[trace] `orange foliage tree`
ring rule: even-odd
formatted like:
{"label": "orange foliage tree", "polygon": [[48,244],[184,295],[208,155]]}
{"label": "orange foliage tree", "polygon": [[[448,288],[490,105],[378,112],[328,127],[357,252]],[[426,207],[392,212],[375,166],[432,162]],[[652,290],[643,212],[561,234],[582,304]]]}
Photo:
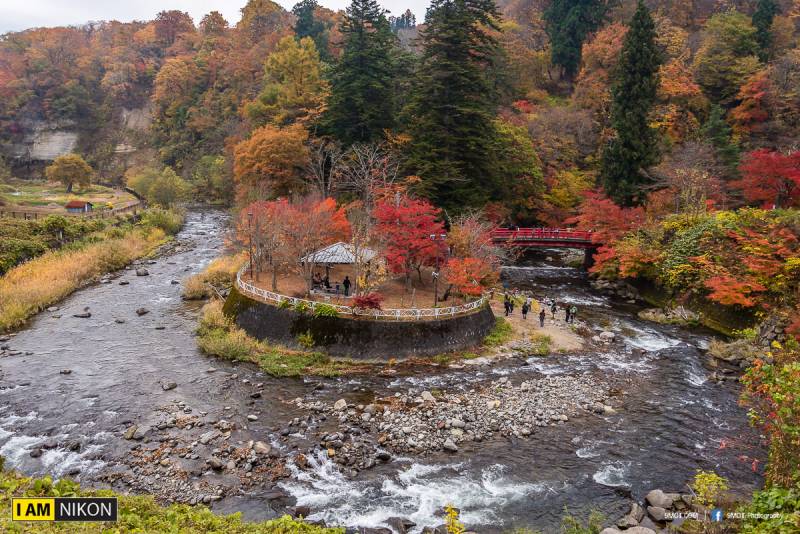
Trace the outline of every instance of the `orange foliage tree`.
{"label": "orange foliage tree", "polygon": [[302,125],[296,124],[283,128],[267,125],[255,130],[250,138],[237,144],[234,150],[234,175],[237,185],[237,200],[240,202],[255,198],[266,198],[300,192],[304,188],[302,178],[309,161],[309,150],[305,143],[308,137],[308,132]]}
{"label": "orange foliage tree", "polygon": [[482,259],[473,257],[465,258],[451,258],[445,266],[442,272],[443,278],[455,288],[457,292],[463,295],[476,296],[480,296],[484,290],[492,286],[498,280],[498,272],[486,261]]}

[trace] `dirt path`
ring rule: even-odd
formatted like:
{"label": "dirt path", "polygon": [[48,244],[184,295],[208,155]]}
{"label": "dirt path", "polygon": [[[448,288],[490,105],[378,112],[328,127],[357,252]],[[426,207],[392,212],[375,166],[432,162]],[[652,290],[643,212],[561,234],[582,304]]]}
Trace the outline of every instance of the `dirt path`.
{"label": "dirt path", "polygon": [[[544,327],[539,327],[539,316],[540,306],[534,298],[532,308],[526,319],[522,319],[521,306],[515,306],[513,313],[506,318],[513,328],[514,340],[530,338],[539,335],[549,336],[551,340],[550,349],[555,352],[567,352],[581,350],[584,346],[584,340],[574,331],[574,327],[565,323],[563,309],[558,308],[556,312],[556,318],[553,319],[550,310],[546,308],[546,317]],[[500,317],[505,315],[502,298],[496,298],[490,303],[496,316]]]}

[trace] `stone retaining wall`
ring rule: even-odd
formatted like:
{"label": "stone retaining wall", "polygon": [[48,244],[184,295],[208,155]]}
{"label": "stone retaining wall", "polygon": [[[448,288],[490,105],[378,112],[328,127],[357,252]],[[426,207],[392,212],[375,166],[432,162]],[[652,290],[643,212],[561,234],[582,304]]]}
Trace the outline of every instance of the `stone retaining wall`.
{"label": "stone retaining wall", "polygon": [[233,288],[224,306],[224,312],[252,337],[277,343],[290,347],[301,348],[298,337],[310,334],[314,341],[314,348],[333,356],[357,359],[377,359],[404,358],[414,356],[429,356],[451,351],[465,349],[478,345],[491,330],[495,322],[494,314],[487,305],[474,313],[441,320],[411,321],[380,321],[339,317],[319,317],[249,299]]}

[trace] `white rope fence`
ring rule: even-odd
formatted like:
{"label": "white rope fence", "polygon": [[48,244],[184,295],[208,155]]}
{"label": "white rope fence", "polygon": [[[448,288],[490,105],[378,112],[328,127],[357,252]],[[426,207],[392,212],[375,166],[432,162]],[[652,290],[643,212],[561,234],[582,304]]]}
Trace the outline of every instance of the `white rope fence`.
{"label": "white rope fence", "polygon": [[483,296],[478,300],[457,306],[437,308],[382,309],[364,309],[292,297],[265,290],[242,280],[242,275],[250,266],[246,264],[237,272],[236,281],[237,288],[244,294],[266,302],[293,308],[302,303],[312,313],[317,306],[322,306],[335,309],[338,314],[380,319],[401,320],[408,319],[415,320],[444,318],[467,314],[482,307],[487,301],[487,296]]}

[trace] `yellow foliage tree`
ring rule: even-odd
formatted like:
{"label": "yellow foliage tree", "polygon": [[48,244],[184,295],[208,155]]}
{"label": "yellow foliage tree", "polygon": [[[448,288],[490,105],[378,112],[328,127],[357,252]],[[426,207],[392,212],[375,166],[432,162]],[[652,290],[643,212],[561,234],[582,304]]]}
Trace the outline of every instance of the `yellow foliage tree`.
{"label": "yellow foliage tree", "polygon": [[71,193],[74,185],[78,185],[83,188],[90,185],[93,171],[90,165],[80,156],[76,154],[67,154],[58,157],[46,168],[45,173],[48,180],[54,181],[58,181],[65,185],[67,193]]}

